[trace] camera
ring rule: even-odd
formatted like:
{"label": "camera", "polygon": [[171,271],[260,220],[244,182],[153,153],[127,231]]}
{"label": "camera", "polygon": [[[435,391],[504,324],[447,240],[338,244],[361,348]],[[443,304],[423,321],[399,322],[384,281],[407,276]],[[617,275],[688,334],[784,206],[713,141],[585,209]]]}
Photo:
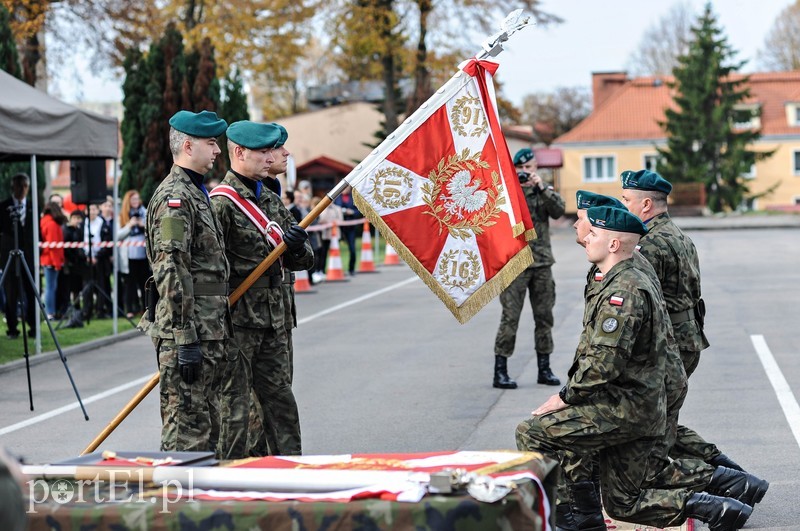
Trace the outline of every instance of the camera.
{"label": "camera", "polygon": [[133,218],[137,218],[141,217],[141,213],[139,209],[131,209],[130,213],[130,217]]}
{"label": "camera", "polygon": [[518,171],[517,174],[520,183],[524,183],[528,181],[530,177],[530,173],[529,173],[522,171]]}
{"label": "camera", "polygon": [[21,221],[22,213],[22,209],[21,205],[13,205],[6,207],[9,214],[10,219],[14,220]]}

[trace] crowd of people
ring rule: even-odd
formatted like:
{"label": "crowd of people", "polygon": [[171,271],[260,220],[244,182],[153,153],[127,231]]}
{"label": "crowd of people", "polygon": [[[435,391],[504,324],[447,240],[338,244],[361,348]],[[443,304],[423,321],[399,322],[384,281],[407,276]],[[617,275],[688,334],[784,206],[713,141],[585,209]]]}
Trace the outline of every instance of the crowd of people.
{"label": "crowd of people", "polygon": [[[118,259],[119,281],[118,292],[119,308],[129,319],[144,311],[144,283],[151,273],[144,247],[144,230],[147,212],[137,191],[129,190],[123,197],[116,220],[113,199],[109,197],[101,204],[92,204],[66,212],[63,197],[57,193],[51,194],[44,206],[39,221],[40,261],[42,280],[41,296],[48,320],[66,320],[65,327],[81,327],[87,320],[110,318],[112,313],[113,261]],[[34,246],[32,209],[28,203],[29,177],[21,173],[12,177],[12,196],[3,203],[0,224],[1,267],[5,267],[12,250],[16,244],[33,278]],[[36,300],[32,285],[27,278],[16,278],[16,268],[9,270],[3,287],[2,300],[6,321],[8,338],[19,338],[19,319],[24,316],[29,335],[34,337],[36,328],[35,315]],[[113,243],[115,234],[118,242],[118,253],[114,253]]]}

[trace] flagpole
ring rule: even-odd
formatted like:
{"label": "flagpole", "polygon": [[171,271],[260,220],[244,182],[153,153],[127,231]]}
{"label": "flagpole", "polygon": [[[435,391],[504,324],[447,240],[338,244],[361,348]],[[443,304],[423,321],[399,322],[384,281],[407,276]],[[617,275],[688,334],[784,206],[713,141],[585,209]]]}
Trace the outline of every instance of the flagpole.
{"label": "flagpole", "polygon": [[[343,179],[332,188],[320,202],[299,224],[305,229],[349,186],[354,186],[371,173],[384,157],[402,143],[416,128],[416,124],[426,120],[446,101],[448,90],[454,85],[467,83],[471,77],[460,69],[456,73],[379,145]],[[478,60],[499,55],[503,50],[503,43],[507,41],[512,34],[532,24],[530,17],[523,16],[522,10],[518,9],[510,13],[501,24],[502,31],[489,37],[482,45],[482,50],[475,56]],[[93,452],[139,404],[159,382],[159,373],[155,373],[133,398],[95,438],[84,450],[81,455]],[[282,242],[251,272],[229,297],[231,307],[247,291],[280,256],[287,249],[286,244]]]}

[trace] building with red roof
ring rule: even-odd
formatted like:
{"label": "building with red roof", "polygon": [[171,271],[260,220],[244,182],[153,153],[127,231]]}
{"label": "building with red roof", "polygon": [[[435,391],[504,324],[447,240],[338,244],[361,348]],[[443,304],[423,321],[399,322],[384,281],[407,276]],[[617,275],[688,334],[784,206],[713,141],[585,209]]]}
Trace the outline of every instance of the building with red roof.
{"label": "building with red roof", "polygon": [[[560,191],[567,201],[567,212],[575,212],[575,191],[582,189],[618,197],[621,192],[619,176],[622,171],[646,168],[657,171],[658,154],[655,147],[666,147],[666,136],[659,123],[665,120],[665,110],[674,105],[669,85],[673,77],[651,77],[629,78],[626,72],[593,73],[593,112],[573,129],[555,140],[552,147],[559,148],[564,155],[560,179]],[[750,74],[749,85],[751,97],[740,105],[744,120],[737,127],[760,129],[762,136],[753,148],[757,151],[776,151],[772,156],[755,164],[749,174],[742,176],[748,180],[751,195],[766,194],[753,201],[752,207],[758,209],[800,209],[800,71]]]}

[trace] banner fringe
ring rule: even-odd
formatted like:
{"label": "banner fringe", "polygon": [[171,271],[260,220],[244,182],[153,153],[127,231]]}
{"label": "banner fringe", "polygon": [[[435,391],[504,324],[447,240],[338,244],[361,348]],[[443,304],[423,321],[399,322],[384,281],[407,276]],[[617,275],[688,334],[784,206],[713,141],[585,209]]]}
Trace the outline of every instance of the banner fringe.
{"label": "banner fringe", "polygon": [[378,228],[385,240],[396,250],[398,254],[445,305],[462,325],[468,321],[481,309],[504,290],[521,272],[531,265],[534,261],[530,246],[526,246],[510,259],[506,265],[492,278],[488,280],[465,301],[461,306],[457,306],[450,296],[416,257],[393,232],[381,217],[373,208],[360,194],[357,189],[353,187],[352,194],[356,206],[369,221]]}

